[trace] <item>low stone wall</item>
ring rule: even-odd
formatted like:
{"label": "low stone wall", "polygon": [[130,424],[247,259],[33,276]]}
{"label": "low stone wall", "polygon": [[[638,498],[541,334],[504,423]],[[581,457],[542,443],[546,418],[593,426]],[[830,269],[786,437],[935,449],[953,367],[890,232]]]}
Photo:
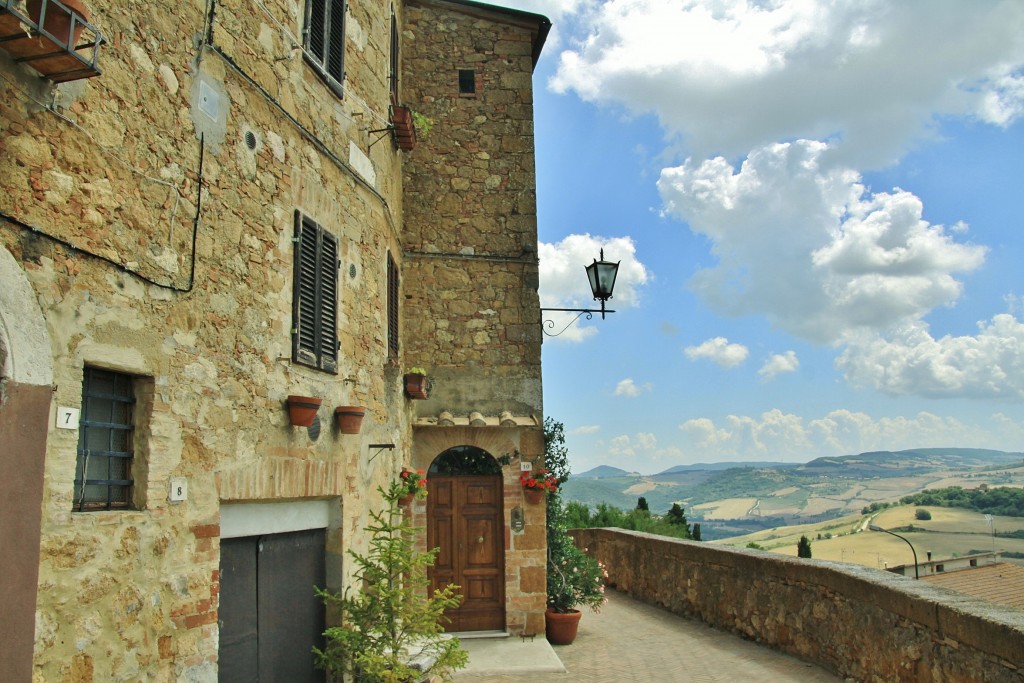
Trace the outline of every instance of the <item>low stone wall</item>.
{"label": "low stone wall", "polygon": [[615,529],[585,529],[572,532],[578,544],[607,567],[610,585],[642,601],[769,645],[856,681],[884,682],[973,681],[1019,683],[1024,679],[1024,612],[984,605],[976,599],[935,586],[874,569],[845,564],[792,558],[755,550],[735,549]]}

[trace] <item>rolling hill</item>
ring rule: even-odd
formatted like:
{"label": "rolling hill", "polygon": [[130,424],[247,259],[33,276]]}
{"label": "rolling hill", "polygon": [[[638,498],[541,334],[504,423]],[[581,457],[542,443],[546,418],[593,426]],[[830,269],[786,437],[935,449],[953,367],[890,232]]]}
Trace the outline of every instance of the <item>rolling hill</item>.
{"label": "rolling hill", "polygon": [[683,505],[690,521],[701,521],[704,538],[720,538],[778,526],[815,523],[855,513],[871,503],[892,501],[927,488],[949,486],[976,487],[980,485],[1024,486],[1024,454],[981,449],[951,448],[928,448],[894,452],[884,451],[815,459],[807,463],[730,463],[678,466],[653,475],[643,475],[604,465],[569,479],[563,486],[563,497],[592,506],[604,503],[627,510],[635,507],[639,496],[644,496],[652,512],[664,513],[676,502]]}

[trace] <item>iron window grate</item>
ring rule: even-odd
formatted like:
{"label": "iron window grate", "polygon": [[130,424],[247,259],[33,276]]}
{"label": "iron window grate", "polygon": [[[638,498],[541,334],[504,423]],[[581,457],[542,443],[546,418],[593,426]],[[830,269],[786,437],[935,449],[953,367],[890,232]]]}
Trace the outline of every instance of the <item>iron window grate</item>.
{"label": "iron window grate", "polygon": [[121,509],[131,507],[133,480],[132,476],[134,423],[133,416],[135,400],[132,377],[121,373],[93,368],[85,368],[83,378],[83,396],[79,432],[78,452],[74,485],[74,509],[80,511]]}

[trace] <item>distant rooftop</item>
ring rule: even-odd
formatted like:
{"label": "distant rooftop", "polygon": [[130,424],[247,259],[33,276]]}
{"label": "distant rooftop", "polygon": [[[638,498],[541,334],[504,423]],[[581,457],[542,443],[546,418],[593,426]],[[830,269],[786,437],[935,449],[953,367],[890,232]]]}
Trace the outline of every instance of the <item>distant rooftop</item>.
{"label": "distant rooftop", "polygon": [[921,577],[922,580],[997,604],[1024,611],[1024,567],[1008,563],[998,563],[961,570],[939,573]]}

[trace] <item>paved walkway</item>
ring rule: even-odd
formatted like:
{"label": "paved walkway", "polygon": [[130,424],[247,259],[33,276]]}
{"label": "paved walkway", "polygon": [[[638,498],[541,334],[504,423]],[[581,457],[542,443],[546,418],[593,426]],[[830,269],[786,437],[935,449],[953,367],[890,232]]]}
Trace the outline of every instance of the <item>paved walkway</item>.
{"label": "paved walkway", "polygon": [[[577,683],[619,683],[627,681],[648,681],[698,683],[744,683],[749,682],[782,683],[841,683],[841,679],[818,667],[735,636],[641,603],[614,591],[609,591],[609,602],[598,615],[586,610],[581,621],[577,639],[572,645],[554,647],[568,673],[536,673],[525,669],[498,674],[463,671],[455,676],[455,681],[473,681],[477,683]],[[506,640],[508,648],[523,648],[524,659],[529,659],[529,651],[519,638],[513,637]]]}

